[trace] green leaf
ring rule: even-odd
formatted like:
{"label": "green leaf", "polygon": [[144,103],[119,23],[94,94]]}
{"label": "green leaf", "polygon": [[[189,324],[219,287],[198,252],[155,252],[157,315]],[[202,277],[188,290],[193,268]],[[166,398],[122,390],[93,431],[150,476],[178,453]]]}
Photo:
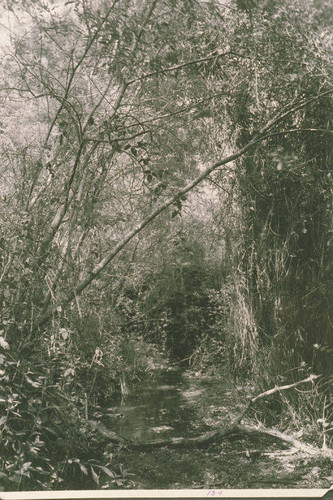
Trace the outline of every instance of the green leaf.
{"label": "green leaf", "polygon": [[29,384],[35,388],[39,388],[42,384],[39,382],[37,382],[32,380],[27,376],[26,375],[26,379]]}
{"label": "green leaf", "polygon": [[27,462],[25,463],[24,463],[21,469],[21,473],[23,473],[27,471],[30,467],[32,463],[33,462]]}
{"label": "green leaf", "polygon": [[93,479],[98,486],[99,484],[99,477],[96,473],[92,467],[91,468],[91,472]]}
{"label": "green leaf", "polygon": [[113,478],[115,477],[115,475],[111,470],[104,466],[97,466],[110,477]]}
{"label": "green leaf", "polygon": [[4,349],[6,350],[9,349],[10,346],[9,345],[7,341],[1,336],[0,337],[0,346]]}
{"label": "green leaf", "polygon": [[75,374],[75,372],[73,368],[68,368],[63,374],[64,377],[71,376],[69,375],[74,376]]}
{"label": "green leaf", "polygon": [[20,482],[22,478],[21,479],[21,475],[17,474],[13,474],[15,475],[9,477],[9,480],[12,482],[20,483],[18,482]]}
{"label": "green leaf", "polygon": [[86,475],[88,475],[88,471],[87,469],[83,464],[79,463],[80,470]]}

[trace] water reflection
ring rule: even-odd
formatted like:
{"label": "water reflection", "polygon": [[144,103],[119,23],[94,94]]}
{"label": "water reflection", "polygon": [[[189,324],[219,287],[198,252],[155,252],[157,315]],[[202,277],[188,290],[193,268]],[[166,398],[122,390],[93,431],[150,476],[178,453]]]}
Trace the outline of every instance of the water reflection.
{"label": "water reflection", "polygon": [[[195,428],[196,418],[196,407],[188,396],[192,394],[188,382],[183,379],[180,373],[167,373],[162,374],[155,382],[137,387],[135,393],[116,400],[105,416],[105,424],[115,432],[127,439],[143,442],[153,440],[181,436],[185,437],[197,432]],[[197,391],[193,390],[193,395],[200,394],[203,390]]]}

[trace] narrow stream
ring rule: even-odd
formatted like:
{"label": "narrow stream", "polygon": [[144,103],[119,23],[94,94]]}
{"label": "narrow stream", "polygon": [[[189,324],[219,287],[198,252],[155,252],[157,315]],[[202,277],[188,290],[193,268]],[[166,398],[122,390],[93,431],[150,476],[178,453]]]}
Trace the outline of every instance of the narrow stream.
{"label": "narrow stream", "polygon": [[[115,406],[110,407],[105,416],[105,424],[109,425],[119,435],[125,438],[139,442],[154,440],[161,437],[167,438],[180,436],[185,437],[197,434],[197,408],[194,400],[205,391],[204,384],[197,379],[195,384],[185,379],[179,371],[164,372],[155,382],[139,386],[135,393],[115,400]],[[201,424],[201,430],[210,428]]]}
{"label": "narrow stream", "polygon": [[[173,449],[165,446],[147,451],[132,450],[124,448],[116,457],[114,469],[119,471],[111,487],[117,488],[150,489],[198,488],[202,489],[233,488],[330,488],[331,463],[324,463],[319,467],[315,460],[300,456],[288,455],[288,447],[273,438],[258,436],[241,435],[218,443],[213,443],[201,448],[181,448]],[[249,388],[241,387],[230,387],[222,378],[190,376],[179,371],[163,371],[154,381],[137,386],[136,391],[128,396],[115,399],[105,413],[103,420],[104,425],[121,436],[139,443],[174,437],[192,437],[230,424],[243,408]]]}

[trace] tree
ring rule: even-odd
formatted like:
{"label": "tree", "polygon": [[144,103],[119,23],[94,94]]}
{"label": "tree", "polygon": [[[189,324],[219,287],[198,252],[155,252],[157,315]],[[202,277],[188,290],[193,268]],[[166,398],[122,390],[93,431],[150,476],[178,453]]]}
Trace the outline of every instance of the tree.
{"label": "tree", "polygon": [[[69,398],[66,414],[85,412],[88,421],[87,394],[96,394],[102,353],[114,361],[130,316],[142,311],[136,292],[141,286],[132,286],[132,297],[126,289],[126,270],[137,265],[140,248],[165,236],[169,237],[186,207],[194,208],[199,185],[208,179],[229,191],[220,196],[223,204],[232,199],[233,214],[244,227],[240,239],[244,252],[234,250],[229,230],[228,246],[236,255],[231,281],[243,283],[249,294],[245,301],[240,291],[233,303],[246,303],[255,316],[251,335],[259,331],[262,339],[276,335],[276,323],[270,328],[266,319],[277,313],[280,291],[267,306],[262,299],[280,279],[276,266],[290,257],[290,251],[308,249],[306,266],[327,246],[331,224],[327,212],[330,200],[326,168],[320,162],[330,154],[329,139],[332,133],[327,110],[331,104],[332,87],[329,83],[329,55],[323,8],[311,3],[305,28],[302,0],[291,9],[284,1],[279,7],[269,2],[204,3],[193,0],[146,1],[82,2],[77,0],[59,5],[27,0],[21,3],[7,2],[7,10],[21,18],[20,33],[11,32],[11,46],[3,50],[2,107],[1,127],[3,192],[1,200],[3,270],[1,274],[3,339],[12,348],[8,380],[19,379],[11,363],[23,358],[18,385],[22,393],[22,408],[32,391],[41,390],[43,378],[36,382],[29,375],[31,362],[60,392],[56,398]],[[195,310],[194,290],[206,281],[192,276],[194,271],[203,272],[199,265],[200,244],[188,270],[183,267],[189,254],[185,244],[173,252],[181,252],[180,278],[183,309],[171,296],[164,302],[173,312],[173,320],[188,318],[188,301]],[[125,380],[120,367],[114,375],[105,378],[104,388]],[[185,328],[192,349],[200,336],[193,324]],[[245,331],[238,359],[243,360],[255,354],[243,355],[251,341]],[[299,233],[302,222],[314,216],[309,233]],[[327,224],[318,232],[314,222],[325,214]],[[325,199],[313,214],[312,207],[320,198],[321,189],[325,189]],[[67,377],[73,377],[78,396],[72,394]],[[305,166],[315,142],[318,154]],[[44,410],[46,403],[42,397],[34,413]],[[296,277],[298,267],[288,261],[288,267]],[[146,269],[137,279],[153,279]],[[326,252],[321,272],[327,268],[329,256]],[[30,439],[33,427],[27,427],[25,438]],[[320,241],[313,252],[310,248],[320,235]],[[288,211],[291,206],[296,219],[292,221]],[[301,150],[297,160],[292,156],[297,148]],[[289,237],[296,228],[299,238]],[[117,325],[110,340],[111,324]],[[134,351],[141,348],[132,338]],[[284,190],[293,178],[292,190]],[[200,314],[190,316],[194,324]],[[14,439],[14,422],[9,435]],[[312,291],[313,281],[305,286]],[[155,288],[149,283],[151,297]],[[108,299],[115,308],[107,308]],[[268,206],[273,199],[273,213]]]}

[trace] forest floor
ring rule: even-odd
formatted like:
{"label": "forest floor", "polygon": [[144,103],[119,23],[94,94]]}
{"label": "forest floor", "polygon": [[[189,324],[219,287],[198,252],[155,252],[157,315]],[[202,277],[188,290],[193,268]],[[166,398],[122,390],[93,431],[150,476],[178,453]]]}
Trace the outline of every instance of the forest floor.
{"label": "forest floor", "polygon": [[[199,489],[252,488],[329,488],[333,482],[332,459],[322,454],[310,456],[303,451],[291,450],[290,446],[271,436],[260,434],[248,434],[240,432],[221,441],[211,442],[200,447],[181,447],[175,449],[165,446],[143,451],[124,447],[117,456],[119,474],[109,486],[116,488],[168,489],[181,488]],[[250,386],[229,386],[222,377],[204,377],[198,374],[188,372],[184,374],[174,373],[166,373],[154,385],[144,386],[133,395],[118,402],[119,406],[110,407],[108,416],[110,427],[124,437],[137,443],[175,437],[194,437],[209,431],[216,430],[231,423],[246,407],[246,395],[252,396]],[[258,423],[248,418],[244,422],[252,425]]]}

